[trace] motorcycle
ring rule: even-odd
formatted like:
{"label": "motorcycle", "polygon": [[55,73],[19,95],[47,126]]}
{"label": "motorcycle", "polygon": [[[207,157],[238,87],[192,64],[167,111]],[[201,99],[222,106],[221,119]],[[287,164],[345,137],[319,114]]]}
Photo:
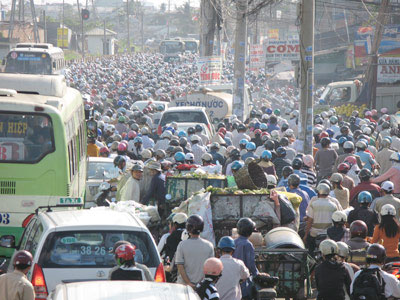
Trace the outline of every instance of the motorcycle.
{"label": "motorcycle", "polygon": [[254,292],[255,297],[253,298],[256,300],[275,300],[277,296],[277,292],[276,292],[275,288],[279,281],[279,278],[277,277],[270,276],[264,273],[262,273],[254,277],[253,281],[254,285],[253,287],[255,291]]}
{"label": "motorcycle", "polygon": [[112,191],[113,187],[107,182],[102,182],[99,187],[99,193],[96,194],[94,198],[94,200],[98,207],[99,206],[110,206],[111,201],[109,200],[110,192]]}

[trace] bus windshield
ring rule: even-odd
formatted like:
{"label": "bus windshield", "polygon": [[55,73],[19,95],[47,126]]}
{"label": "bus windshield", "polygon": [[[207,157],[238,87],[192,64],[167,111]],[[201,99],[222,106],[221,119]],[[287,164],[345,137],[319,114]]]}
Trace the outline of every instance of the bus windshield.
{"label": "bus windshield", "polygon": [[49,116],[42,114],[18,113],[0,112],[0,163],[8,163],[12,162],[19,163],[36,163],[49,153],[55,151],[53,129],[51,120]]}
{"label": "bus windshield", "polygon": [[176,41],[167,41],[162,43],[162,48],[166,49],[165,50],[165,53],[173,53],[180,52],[183,50],[183,46],[182,42]]}
{"label": "bus windshield", "polygon": [[193,41],[185,41],[185,50],[190,51],[194,53],[195,51],[196,53],[198,49],[197,42]]}
{"label": "bus windshield", "polygon": [[6,73],[12,73],[35,74],[52,74],[52,69],[51,60],[48,54],[39,52],[35,52],[11,51],[7,56],[5,70]]}

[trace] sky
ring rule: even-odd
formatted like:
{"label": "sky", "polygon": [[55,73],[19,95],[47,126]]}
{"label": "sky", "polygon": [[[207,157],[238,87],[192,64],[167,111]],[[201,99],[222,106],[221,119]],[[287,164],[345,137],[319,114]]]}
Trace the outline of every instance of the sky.
{"label": "sky", "polygon": [[[35,5],[36,4],[55,3],[62,3],[62,0],[34,0]],[[168,3],[168,0],[141,0],[144,2],[148,2],[153,4],[157,7],[159,7],[161,3]],[[176,5],[181,5],[186,2],[188,1],[186,0],[170,0],[171,2],[171,8],[175,6]],[[191,4],[191,6],[194,6],[199,7],[200,0],[190,0]],[[0,3],[5,4],[11,4],[12,0],[0,0]],[[76,0],[64,0],[66,4],[67,3],[76,3]],[[81,3],[86,3],[86,0],[80,0]],[[88,0],[89,3],[91,3],[91,0]]]}

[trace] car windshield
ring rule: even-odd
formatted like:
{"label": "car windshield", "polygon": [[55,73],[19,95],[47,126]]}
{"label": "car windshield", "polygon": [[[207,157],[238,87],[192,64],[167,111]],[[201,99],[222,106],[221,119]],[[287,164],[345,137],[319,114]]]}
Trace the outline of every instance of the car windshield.
{"label": "car windshield", "polygon": [[4,112],[0,112],[0,163],[34,163],[39,161],[47,154],[55,151],[53,129],[51,120],[49,116],[42,114],[14,113]]}
{"label": "car windshield", "polygon": [[47,238],[40,257],[40,263],[43,268],[113,268],[116,264],[113,253],[109,253],[117,241],[125,240],[135,245],[136,247],[135,261],[144,264],[149,268],[158,267],[159,261],[156,249],[148,233],[145,232],[133,231],[67,231],[65,232],[55,232],[50,234]]}
{"label": "car windshield", "polygon": [[110,179],[117,178],[119,174],[118,168],[115,167],[113,162],[112,161],[108,162],[98,162],[94,161],[92,162],[90,161],[88,165],[88,179]]}
{"label": "car windshield", "polygon": [[161,126],[164,126],[168,124],[173,122],[184,123],[202,123],[207,124],[207,119],[204,113],[203,112],[187,111],[184,111],[180,112],[165,112],[161,120]]}

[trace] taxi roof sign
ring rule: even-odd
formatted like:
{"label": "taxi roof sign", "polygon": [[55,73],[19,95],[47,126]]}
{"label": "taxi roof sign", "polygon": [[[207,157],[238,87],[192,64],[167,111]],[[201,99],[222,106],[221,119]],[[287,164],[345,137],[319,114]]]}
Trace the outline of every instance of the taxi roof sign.
{"label": "taxi roof sign", "polygon": [[80,197],[60,197],[57,203],[57,206],[72,206],[70,205],[82,206],[83,204],[83,199]]}

